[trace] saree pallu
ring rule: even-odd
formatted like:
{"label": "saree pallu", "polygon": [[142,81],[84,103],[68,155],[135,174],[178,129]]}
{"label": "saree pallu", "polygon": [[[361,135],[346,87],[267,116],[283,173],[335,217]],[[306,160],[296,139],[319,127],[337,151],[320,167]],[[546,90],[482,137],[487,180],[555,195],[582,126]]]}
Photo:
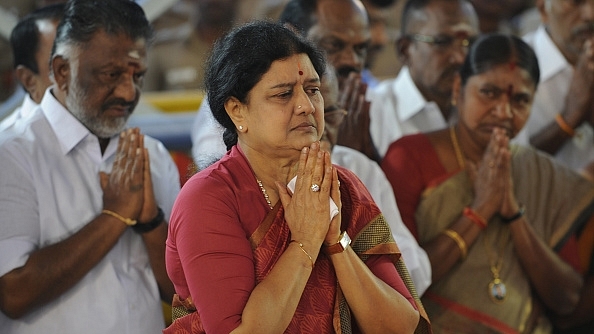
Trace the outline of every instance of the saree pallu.
{"label": "saree pallu", "polygon": [[[358,187],[363,187],[353,174],[338,168],[339,178],[341,182],[342,220],[342,230],[346,230],[349,235],[353,236],[351,246],[364,262],[371,255],[389,255],[411,295],[421,316],[416,333],[431,333],[430,325],[424,309],[417,295],[389,228],[377,206],[368,200],[370,196]],[[351,314],[347,302],[342,294],[330,259],[320,252],[294,315],[285,333],[356,333],[360,332]],[[284,210],[279,201],[250,237],[254,255],[256,282],[258,283],[265,279],[288,246],[291,239],[290,230],[284,219]],[[198,314],[190,299],[181,300],[176,296],[173,307],[173,315],[174,323],[163,333],[205,333]]]}
{"label": "saree pallu", "polygon": [[[550,333],[551,326],[536,298],[532,295],[531,286],[515,254],[508,225],[504,224],[495,216],[473,244],[469,246],[467,258],[454,266],[446,276],[431,286],[422,299],[436,333]],[[586,222],[593,211],[594,195],[594,185],[570,170],[553,163],[551,159],[529,148],[512,146],[512,174],[515,195],[518,202],[525,205],[527,218],[537,235],[554,250],[558,251],[572,234]],[[427,189],[423,194],[415,215],[421,244],[434,238],[460,217],[464,207],[471,205],[474,191],[473,185],[465,171],[461,171],[433,188]],[[495,255],[503,258],[500,277],[506,287],[507,297],[502,303],[495,303],[490,298],[489,284],[493,279],[489,257],[494,259]]]}

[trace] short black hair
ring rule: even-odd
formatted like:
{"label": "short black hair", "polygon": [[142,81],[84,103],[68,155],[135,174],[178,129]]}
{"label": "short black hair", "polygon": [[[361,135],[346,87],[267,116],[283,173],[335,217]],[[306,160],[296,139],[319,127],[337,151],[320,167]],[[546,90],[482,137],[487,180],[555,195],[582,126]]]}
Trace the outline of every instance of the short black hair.
{"label": "short black hair", "polygon": [[498,33],[482,35],[471,47],[460,70],[461,83],[463,87],[470,77],[486,72],[496,66],[509,63],[512,63],[528,72],[536,89],[540,79],[540,72],[537,58],[532,48],[521,39],[514,35]]}
{"label": "short black hair", "polygon": [[379,8],[385,8],[389,7],[393,5],[398,1],[396,0],[366,0],[371,4]]}
{"label": "short black hair", "polygon": [[305,37],[310,28],[317,23],[316,16],[317,0],[290,0],[285,6],[278,20],[280,24],[288,24],[297,29]]}
{"label": "short black hair", "polygon": [[227,150],[237,143],[237,133],[234,124],[225,109],[225,103],[233,96],[243,103],[247,103],[248,94],[270,68],[274,61],[286,59],[291,56],[303,53],[307,55],[319,77],[322,78],[325,71],[325,59],[323,53],[310,42],[290,29],[279,23],[263,21],[257,21],[236,27],[216,42],[207,63],[205,78],[205,83],[208,101],[214,117],[222,126],[225,130],[223,137]]}
{"label": "short black hair", "polygon": [[36,60],[36,55],[39,49],[39,43],[40,37],[37,22],[43,20],[50,20],[59,22],[62,18],[64,13],[65,4],[61,3],[43,7],[33,11],[18,22],[11,32],[10,41],[13,54],[13,66],[16,68],[21,65],[29,69],[36,74],[39,74],[39,67]]}
{"label": "short black hair", "polygon": [[71,0],[67,2],[64,17],[57,29],[56,37],[51,55],[55,55],[57,47],[64,44],[71,45],[79,45],[88,43],[98,31],[103,31],[110,35],[124,34],[135,40],[143,38],[149,43],[153,40],[153,30],[142,8],[132,0]]}

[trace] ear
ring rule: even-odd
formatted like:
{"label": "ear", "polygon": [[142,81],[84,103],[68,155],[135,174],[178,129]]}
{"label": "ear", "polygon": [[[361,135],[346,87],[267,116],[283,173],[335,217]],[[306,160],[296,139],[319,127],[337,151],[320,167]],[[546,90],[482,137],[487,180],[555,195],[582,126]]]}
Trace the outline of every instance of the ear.
{"label": "ear", "polygon": [[246,114],[246,108],[244,104],[235,97],[231,97],[224,103],[225,110],[238,130],[241,125],[245,129],[247,129]]}
{"label": "ear", "polygon": [[402,62],[402,63],[406,64],[408,63],[409,55],[409,48],[411,44],[411,42],[410,38],[403,36],[401,36],[396,40],[395,45],[396,52],[398,56],[398,57]]}
{"label": "ear", "polygon": [[22,85],[29,95],[33,96],[35,92],[36,86],[36,75],[33,71],[26,67],[22,65],[18,65],[15,71],[16,76]]}
{"label": "ear", "polygon": [[68,91],[68,85],[70,81],[71,71],[70,64],[69,60],[65,58],[61,55],[57,55],[52,58],[51,63],[51,72],[52,72],[56,87],[60,90],[66,92]]}
{"label": "ear", "polygon": [[540,14],[541,20],[544,24],[546,24],[548,20],[548,16],[547,5],[545,4],[547,0],[536,0],[535,5],[535,6]]}

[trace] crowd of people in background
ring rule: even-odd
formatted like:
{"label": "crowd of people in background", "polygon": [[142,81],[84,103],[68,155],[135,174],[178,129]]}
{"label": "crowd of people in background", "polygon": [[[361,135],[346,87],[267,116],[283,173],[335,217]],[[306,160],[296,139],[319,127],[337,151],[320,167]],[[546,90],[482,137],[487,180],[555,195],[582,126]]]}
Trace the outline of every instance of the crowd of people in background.
{"label": "crowd of people in background", "polygon": [[[179,0],[150,23],[141,6],[151,1],[104,0],[30,1],[3,2],[2,8],[20,18],[7,41],[0,38],[0,235],[0,331],[8,333],[252,333],[593,333],[594,321],[594,0]],[[144,93],[198,91],[203,97],[192,124],[191,147],[181,153],[193,160],[191,171],[177,164],[167,147],[127,122]]]}

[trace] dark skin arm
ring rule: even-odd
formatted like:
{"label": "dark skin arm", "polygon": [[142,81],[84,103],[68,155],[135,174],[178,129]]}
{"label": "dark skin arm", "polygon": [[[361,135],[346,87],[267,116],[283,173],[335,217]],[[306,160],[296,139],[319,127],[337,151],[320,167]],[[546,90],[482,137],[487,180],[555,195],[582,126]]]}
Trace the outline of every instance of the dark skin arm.
{"label": "dark skin arm", "polygon": [[[13,270],[0,278],[0,309],[8,316],[14,319],[20,318],[35,309],[55,299],[73,287],[92,269],[98,264],[117,242],[128,226],[115,217],[105,214],[100,214],[71,236],[58,243],[37,250],[32,253],[24,266]],[[145,154],[143,154],[142,139],[137,129],[125,131],[121,136],[111,175],[101,174],[104,209],[113,211],[124,217],[140,220],[144,199],[144,176]]]}
{"label": "dark skin arm", "polygon": [[[593,113],[594,107],[594,73],[594,45],[593,41],[589,40],[584,43],[583,51],[578,60],[566,99],[565,104],[565,109],[560,111],[561,116],[567,125],[573,129],[577,128],[584,122],[589,122],[594,125]],[[531,136],[530,141],[531,145],[550,154],[555,154],[571,136],[559,126],[560,125],[554,120],[537,133]]]}
{"label": "dark skin arm", "polygon": [[[536,234],[525,216],[510,223],[511,238],[516,254],[536,293],[548,308],[557,314],[566,314],[573,311],[578,301],[582,282],[581,276],[569,265],[563,261]],[[511,155],[508,148],[509,140],[501,129],[495,129],[490,143],[486,150],[482,160],[476,171],[470,168],[470,173],[475,185],[475,198],[471,207],[482,216],[489,220],[496,214],[506,217],[511,217],[520,209],[513,193],[513,184],[511,176]],[[435,279],[439,279],[455,265],[460,254],[456,244],[451,241],[449,237],[440,235],[424,246],[430,258]],[[459,233],[469,247],[476,239],[481,229],[463,216],[450,227]]]}

